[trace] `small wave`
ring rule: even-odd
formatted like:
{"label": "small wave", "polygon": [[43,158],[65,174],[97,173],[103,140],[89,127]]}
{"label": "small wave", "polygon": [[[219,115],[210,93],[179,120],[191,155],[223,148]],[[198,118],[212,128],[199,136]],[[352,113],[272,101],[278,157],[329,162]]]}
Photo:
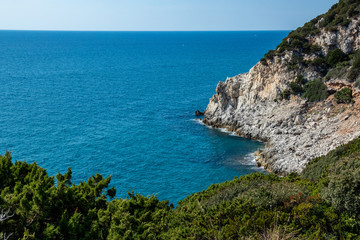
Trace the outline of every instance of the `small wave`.
{"label": "small wave", "polygon": [[256,165],[256,157],[254,153],[248,153],[250,154],[246,154],[241,160],[241,164],[246,165]]}
{"label": "small wave", "polygon": [[214,129],[220,131],[220,132],[228,134],[229,136],[236,137],[242,137],[238,135],[234,132],[230,131],[225,128],[215,128],[211,126],[209,126],[203,123],[202,120],[203,119],[198,118],[196,119],[191,119],[191,121],[192,121],[199,124],[204,126],[210,129]]}
{"label": "small wave", "polygon": [[200,120],[202,119],[198,118],[196,119],[192,119],[190,120],[201,125],[207,126]]}
{"label": "small wave", "polygon": [[224,133],[226,133],[230,135],[234,132],[229,131],[225,128],[217,128],[218,130]]}
{"label": "small wave", "polygon": [[214,129],[214,128],[203,123],[201,119],[197,118],[199,119],[192,119],[190,120],[196,123],[206,127],[210,129]]}

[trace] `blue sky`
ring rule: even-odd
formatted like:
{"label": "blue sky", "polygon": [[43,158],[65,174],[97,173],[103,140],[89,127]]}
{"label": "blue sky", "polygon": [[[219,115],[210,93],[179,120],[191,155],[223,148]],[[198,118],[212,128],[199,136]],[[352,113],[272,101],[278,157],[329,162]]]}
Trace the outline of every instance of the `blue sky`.
{"label": "blue sky", "polygon": [[143,30],[148,31],[191,30],[288,30],[297,28],[307,21],[327,11],[338,0],[207,0],[0,0],[0,29],[47,30],[113,30],[136,31]]}

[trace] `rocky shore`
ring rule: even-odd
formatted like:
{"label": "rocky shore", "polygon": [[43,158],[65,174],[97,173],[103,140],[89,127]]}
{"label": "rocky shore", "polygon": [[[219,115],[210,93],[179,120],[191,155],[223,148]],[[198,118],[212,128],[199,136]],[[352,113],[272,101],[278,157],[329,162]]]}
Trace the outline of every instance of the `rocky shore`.
{"label": "rocky shore", "polygon": [[[325,83],[329,91],[336,91],[346,87],[351,88],[354,97],[352,104],[338,104],[334,99],[333,94],[323,101],[311,102],[299,95],[291,95],[288,100],[279,98],[281,94],[300,74],[309,81],[322,77],[320,72],[315,67],[299,65],[296,69],[290,69],[289,64],[298,52],[286,50],[281,56],[275,56],[271,59],[267,59],[265,64],[260,62],[255,65],[248,73],[242,74],[229,78],[224,82],[219,82],[216,89],[216,93],[210,100],[204,114],[203,124],[218,128],[225,128],[247,138],[262,140],[266,142],[265,148],[259,152],[257,161],[268,170],[284,176],[291,172],[300,172],[312,158],[328,153],[335,148],[352,140],[360,135],[360,106],[359,89],[344,76],[329,79]],[[321,30],[319,34],[308,38],[311,43],[321,48],[322,54],[326,55],[329,49],[339,48],[346,54],[351,53],[360,48],[359,18],[354,18],[347,27],[338,26],[338,32]],[[318,56],[301,53],[301,58],[312,61]]]}

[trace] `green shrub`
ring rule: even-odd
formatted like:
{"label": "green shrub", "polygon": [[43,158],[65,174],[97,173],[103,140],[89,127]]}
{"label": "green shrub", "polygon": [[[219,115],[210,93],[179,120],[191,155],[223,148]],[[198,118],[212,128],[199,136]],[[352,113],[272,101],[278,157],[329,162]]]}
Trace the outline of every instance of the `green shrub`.
{"label": "green shrub", "polygon": [[288,89],[283,90],[280,94],[280,100],[289,100],[291,93],[292,92]]}
{"label": "green shrub", "polygon": [[326,80],[334,79],[339,78],[344,78],[346,73],[346,68],[344,67],[338,66],[335,68],[330,69],[325,77]]}
{"label": "green shrub", "polygon": [[359,79],[355,82],[354,87],[356,87],[360,89],[360,79]]}
{"label": "green shrub", "polygon": [[269,50],[269,52],[264,55],[264,58],[267,59],[272,60],[274,58],[275,54],[275,50]]}
{"label": "green shrub", "polygon": [[327,63],[325,58],[323,57],[318,57],[312,60],[307,61],[306,63],[311,66],[320,67],[327,67]]}
{"label": "green shrub", "polygon": [[336,67],[339,68],[347,68],[351,65],[349,65],[349,61],[342,61],[344,62],[340,62],[336,64]]}
{"label": "green shrub", "polygon": [[351,21],[348,19],[359,13],[359,3],[357,0],[351,1],[353,0],[340,0],[338,4],[333,5],[333,7],[325,14],[321,16],[324,20],[320,22],[320,27],[325,28],[327,29],[325,30],[333,30],[339,26],[347,27]]}
{"label": "green shrub", "polygon": [[303,89],[302,85],[296,82],[291,82],[290,85],[291,92],[294,94],[298,94],[302,93],[304,89]]}
{"label": "green shrub", "polygon": [[310,53],[316,53],[321,51],[322,49],[320,46],[316,45],[311,45],[310,48]]}
{"label": "green shrub", "polygon": [[360,74],[360,70],[352,67],[348,73],[347,74],[347,79],[351,81],[351,82],[355,81]]}
{"label": "green shrub", "polygon": [[265,58],[261,58],[260,61],[261,64],[267,66],[268,65],[266,59]]}
{"label": "green shrub", "polygon": [[288,64],[288,70],[292,70],[297,69],[301,66],[300,65],[304,64],[304,60],[302,56],[295,53],[294,53],[291,58],[291,59]]}
{"label": "green shrub", "polygon": [[306,165],[305,169],[301,173],[300,177],[316,181],[320,181],[321,178],[326,177],[327,174],[327,170],[331,164],[334,164],[342,158],[345,158],[357,152],[360,156],[360,136],[358,138],[348,143],[338,147],[334,150],[330,151],[327,155],[315,158]]}
{"label": "green shrub", "polygon": [[349,60],[348,54],[347,56],[342,50],[338,48],[338,49],[333,50],[329,51],[326,57],[326,61],[330,66],[335,67],[337,63]]}
{"label": "green shrub", "polygon": [[356,69],[360,70],[360,50],[357,50],[354,55],[353,58],[353,62],[352,66],[355,70]]}
{"label": "green shrub", "polygon": [[10,153],[0,156],[0,209],[10,206],[14,214],[9,221],[1,222],[1,229],[13,234],[13,239],[20,239],[24,236],[33,236],[27,239],[180,239],[261,239],[265,236],[271,238],[271,231],[283,236],[299,239],[355,239],[359,236],[360,218],[360,137],[348,144],[339,147],[325,156],[320,157],[309,163],[301,174],[292,173],[285,177],[280,177],[274,174],[255,173],[235,178],[231,181],[211,185],[208,189],[194,194],[179,202],[175,209],[165,201],[159,201],[155,196],[145,197],[139,194],[129,193],[129,198],[109,200],[105,194],[110,178],[104,179],[101,175],[97,175],[77,185],[71,183],[71,171],[57,175],[57,185],[53,177],[49,177],[45,170],[36,165],[23,162],[12,163]]}
{"label": "green shrub", "polygon": [[327,187],[323,191],[325,198],[330,201],[332,205],[336,210],[340,212],[345,211],[355,216],[360,216],[360,191],[359,193],[360,185],[360,159],[358,153],[343,159],[335,164],[331,165],[329,169],[328,182]]}
{"label": "green shrub", "polygon": [[302,85],[306,83],[306,80],[303,75],[299,75],[296,77],[296,81],[294,81],[298,84]]}
{"label": "green shrub", "polygon": [[334,96],[337,103],[351,103],[353,101],[352,90],[349,88],[346,87],[340,90],[341,91],[336,92]]}
{"label": "green shrub", "polygon": [[309,82],[305,84],[303,97],[308,99],[308,100],[312,102],[319,101],[326,99],[328,96],[327,88],[323,81],[320,79],[316,79],[314,80]]}

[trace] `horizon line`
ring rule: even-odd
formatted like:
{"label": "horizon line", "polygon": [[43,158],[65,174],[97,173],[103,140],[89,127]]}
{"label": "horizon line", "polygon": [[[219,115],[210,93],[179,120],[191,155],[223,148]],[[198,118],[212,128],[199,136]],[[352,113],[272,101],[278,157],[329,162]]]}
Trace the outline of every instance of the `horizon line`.
{"label": "horizon line", "polygon": [[76,30],[56,29],[55,30],[49,29],[0,29],[0,31],[33,31],[54,32],[242,32],[249,31],[247,32],[256,31],[293,31],[288,29],[272,30],[224,30]]}

